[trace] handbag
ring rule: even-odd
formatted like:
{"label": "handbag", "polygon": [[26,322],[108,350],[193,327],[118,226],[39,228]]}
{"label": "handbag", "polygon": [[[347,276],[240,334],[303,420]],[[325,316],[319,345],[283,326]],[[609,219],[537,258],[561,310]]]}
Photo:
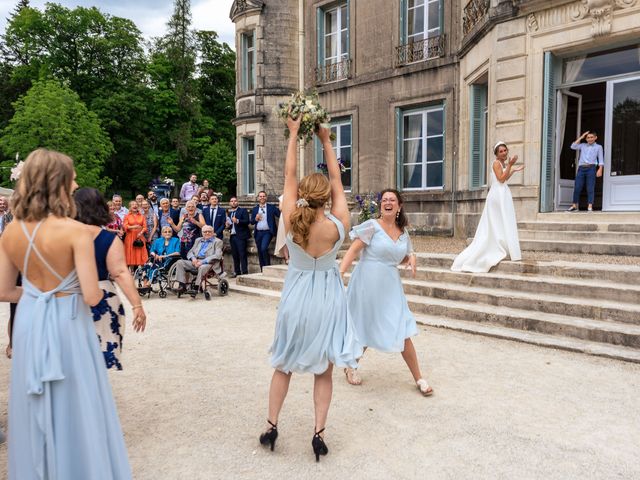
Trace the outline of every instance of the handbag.
{"label": "handbag", "polygon": [[134,240],[132,245],[134,246],[132,247],[142,247],[144,246],[144,242],[138,238]]}

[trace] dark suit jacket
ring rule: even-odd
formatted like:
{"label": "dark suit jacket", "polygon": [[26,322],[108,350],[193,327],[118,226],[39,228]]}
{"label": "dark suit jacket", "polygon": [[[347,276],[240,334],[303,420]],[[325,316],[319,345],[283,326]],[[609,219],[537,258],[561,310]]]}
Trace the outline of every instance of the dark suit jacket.
{"label": "dark suit jacket", "polygon": [[[231,218],[235,215],[238,220],[238,224],[235,224],[235,228],[236,234],[238,239],[247,239],[250,237],[249,222],[249,215],[246,209],[238,207],[235,212],[236,213],[227,212],[227,216]],[[231,227],[228,228],[231,230]]]}
{"label": "dark suit jacket", "polygon": [[215,234],[219,239],[223,239],[223,232],[225,227],[226,217],[226,212],[224,208],[218,205],[215,218],[211,219],[212,211],[213,210],[209,205],[203,208],[202,214],[204,217],[206,224],[212,226],[214,229]]}
{"label": "dark suit jacket", "polygon": [[[276,206],[266,203],[266,212],[267,222],[269,229],[270,233],[275,237],[277,233],[278,221],[277,219],[280,215],[280,210]],[[257,222],[255,218],[259,211],[259,205],[256,205],[253,209],[251,215],[251,225],[257,225],[258,221]]]}

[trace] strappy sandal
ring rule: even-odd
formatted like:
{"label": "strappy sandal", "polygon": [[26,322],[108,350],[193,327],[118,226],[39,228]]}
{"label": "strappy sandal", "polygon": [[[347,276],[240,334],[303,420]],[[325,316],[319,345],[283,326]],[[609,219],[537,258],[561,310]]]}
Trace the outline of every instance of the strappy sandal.
{"label": "strappy sandal", "polygon": [[428,385],[427,381],[421,378],[422,379],[420,379],[416,381],[416,385],[421,394],[426,397],[431,396],[434,392],[432,388]]}
{"label": "strappy sandal", "polygon": [[362,380],[358,373],[357,369],[349,368],[345,368],[344,371],[346,378],[347,381],[350,385],[359,386],[362,384]]}

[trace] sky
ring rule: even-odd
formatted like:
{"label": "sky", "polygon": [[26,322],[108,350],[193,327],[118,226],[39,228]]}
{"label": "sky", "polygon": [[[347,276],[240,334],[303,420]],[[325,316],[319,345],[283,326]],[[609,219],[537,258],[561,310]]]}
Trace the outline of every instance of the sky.
{"label": "sky", "polygon": [[[146,39],[162,35],[165,31],[167,22],[173,11],[173,0],[49,0],[50,2],[60,4],[68,8],[73,8],[77,6],[89,7],[94,6],[104,12],[112,15],[131,19],[141,31]],[[221,41],[228,43],[234,50],[234,25],[228,17],[233,0],[191,0],[192,22],[194,28],[202,30],[213,30],[217,32]],[[0,32],[4,32],[7,19],[17,3],[17,0],[0,0]],[[30,5],[34,8],[43,9],[47,0],[31,0]]]}

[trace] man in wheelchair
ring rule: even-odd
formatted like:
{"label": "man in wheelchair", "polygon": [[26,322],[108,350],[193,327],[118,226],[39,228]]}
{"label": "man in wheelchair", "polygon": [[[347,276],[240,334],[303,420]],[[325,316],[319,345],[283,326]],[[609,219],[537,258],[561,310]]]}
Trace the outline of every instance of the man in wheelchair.
{"label": "man in wheelchair", "polygon": [[211,270],[220,279],[227,275],[223,272],[221,263],[223,256],[223,241],[214,236],[214,231],[213,227],[209,225],[202,226],[202,237],[197,238],[193,246],[187,254],[187,260],[179,260],[176,264],[176,270],[175,279],[179,284],[178,295],[187,291],[187,273],[193,274],[197,274],[196,278],[191,287],[202,291],[202,285]]}

